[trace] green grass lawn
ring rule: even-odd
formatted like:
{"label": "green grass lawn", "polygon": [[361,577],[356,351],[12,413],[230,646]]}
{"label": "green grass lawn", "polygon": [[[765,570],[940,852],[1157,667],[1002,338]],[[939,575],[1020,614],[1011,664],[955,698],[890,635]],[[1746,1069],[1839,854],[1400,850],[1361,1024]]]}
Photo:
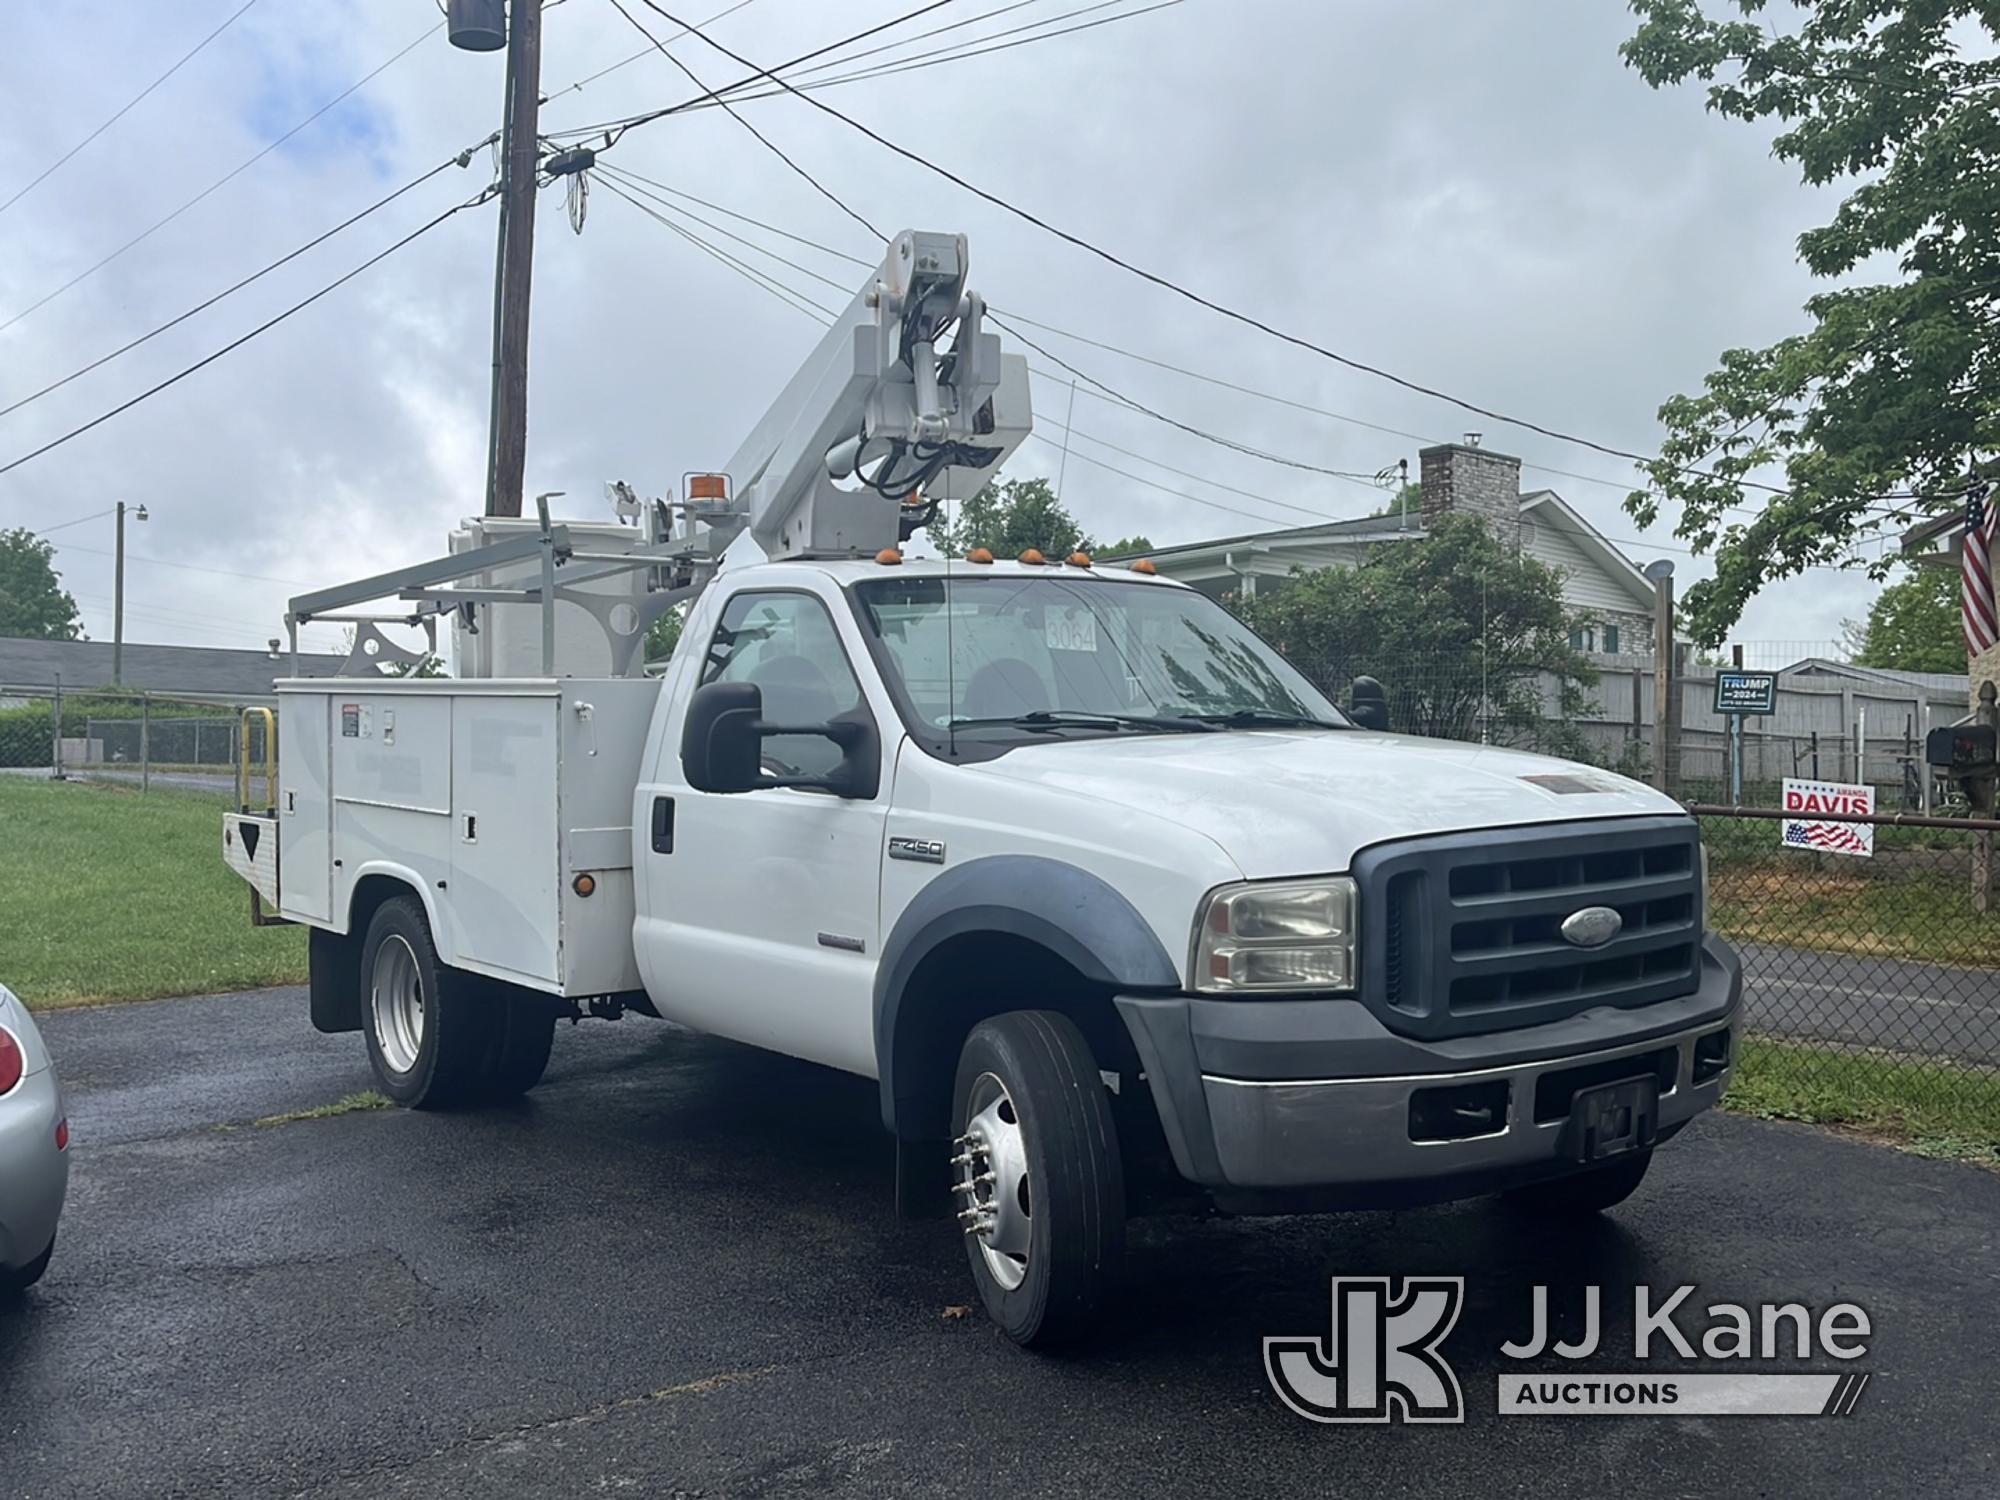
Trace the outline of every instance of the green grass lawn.
{"label": "green grass lawn", "polygon": [[1884,874],[1815,867],[1808,856],[1796,856],[1797,864],[1714,865],[1711,871],[1711,924],[1731,941],[1975,967],[2000,967],[2000,913],[1976,914],[1970,908],[1967,875],[1961,871],[1918,868]]}
{"label": "green grass lawn", "polygon": [[2000,1165],[2000,1071],[1755,1037],[1744,1039],[1738,1066],[1725,1098],[1725,1108],[1748,1115],[1846,1128],[1924,1154]]}
{"label": "green grass lawn", "polygon": [[0,776],[0,979],[35,1008],[304,982],[307,948],[303,928],[250,926],[248,886],[222,864],[220,798],[202,794]]}

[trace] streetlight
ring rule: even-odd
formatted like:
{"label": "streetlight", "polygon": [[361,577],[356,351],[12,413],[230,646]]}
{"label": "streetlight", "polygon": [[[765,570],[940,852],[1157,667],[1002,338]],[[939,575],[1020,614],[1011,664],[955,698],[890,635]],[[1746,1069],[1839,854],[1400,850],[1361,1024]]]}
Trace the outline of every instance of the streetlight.
{"label": "streetlight", "polygon": [[[122,651],[124,600],[126,503],[121,499],[116,506],[115,587],[114,596],[114,649],[111,678],[114,686],[122,684]],[[148,511],[142,502],[132,510],[133,520],[140,522],[148,521]]]}

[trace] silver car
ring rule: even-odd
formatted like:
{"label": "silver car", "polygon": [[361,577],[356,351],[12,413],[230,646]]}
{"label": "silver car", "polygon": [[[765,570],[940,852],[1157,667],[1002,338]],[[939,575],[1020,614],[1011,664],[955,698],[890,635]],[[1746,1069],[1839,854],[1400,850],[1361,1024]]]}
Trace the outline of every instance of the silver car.
{"label": "silver car", "polygon": [[53,1254],[57,1224],[67,1188],[69,1131],[59,1082],[49,1053],[25,1005],[6,986],[0,984],[0,1297],[20,1292],[41,1278]]}

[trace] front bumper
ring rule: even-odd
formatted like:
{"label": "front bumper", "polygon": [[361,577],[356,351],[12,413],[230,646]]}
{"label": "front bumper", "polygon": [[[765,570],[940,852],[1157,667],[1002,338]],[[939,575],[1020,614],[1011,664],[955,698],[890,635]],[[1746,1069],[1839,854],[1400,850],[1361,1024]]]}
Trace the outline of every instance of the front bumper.
{"label": "front bumper", "polygon": [[68,1185],[68,1154],[56,1147],[56,1127],[64,1117],[62,1094],[54,1068],[45,1068],[26,1078],[0,1102],[0,1269],[15,1270],[39,1257],[53,1238]]}
{"label": "front bumper", "polygon": [[[1226,1202],[1233,1193],[1249,1209],[1258,1195],[1313,1194],[1330,1204],[1436,1200],[1471,1195],[1575,1169],[1565,1136],[1570,1092],[1631,1073],[1652,1072],[1660,1079],[1657,1130],[1662,1140],[1719,1100],[1735,1061],[1741,1012],[1742,969],[1732,949],[1711,936],[1704,945],[1700,987],[1693,994],[1628,1010],[1602,1008],[1542,1026],[1427,1043],[1389,1033],[1365,1007],[1348,1000],[1243,1001],[1121,995],[1116,1002],[1132,1034],[1178,1172]],[[1492,1108],[1483,1124],[1439,1130],[1435,1121],[1460,1099]],[[1697,1044],[1721,1031],[1729,1034],[1724,1061],[1697,1066]]]}

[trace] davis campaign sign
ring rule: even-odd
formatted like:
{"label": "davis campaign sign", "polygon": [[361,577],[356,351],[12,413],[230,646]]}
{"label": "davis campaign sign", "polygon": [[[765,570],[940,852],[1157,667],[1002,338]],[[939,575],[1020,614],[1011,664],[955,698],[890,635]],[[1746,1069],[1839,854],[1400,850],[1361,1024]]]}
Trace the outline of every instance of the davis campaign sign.
{"label": "davis campaign sign", "polygon": [[1785,778],[1782,785],[1783,809],[1788,815],[1781,825],[1781,841],[1784,847],[1872,858],[1875,832],[1872,824],[1835,821],[1813,815],[1871,815],[1875,812],[1873,786]]}

